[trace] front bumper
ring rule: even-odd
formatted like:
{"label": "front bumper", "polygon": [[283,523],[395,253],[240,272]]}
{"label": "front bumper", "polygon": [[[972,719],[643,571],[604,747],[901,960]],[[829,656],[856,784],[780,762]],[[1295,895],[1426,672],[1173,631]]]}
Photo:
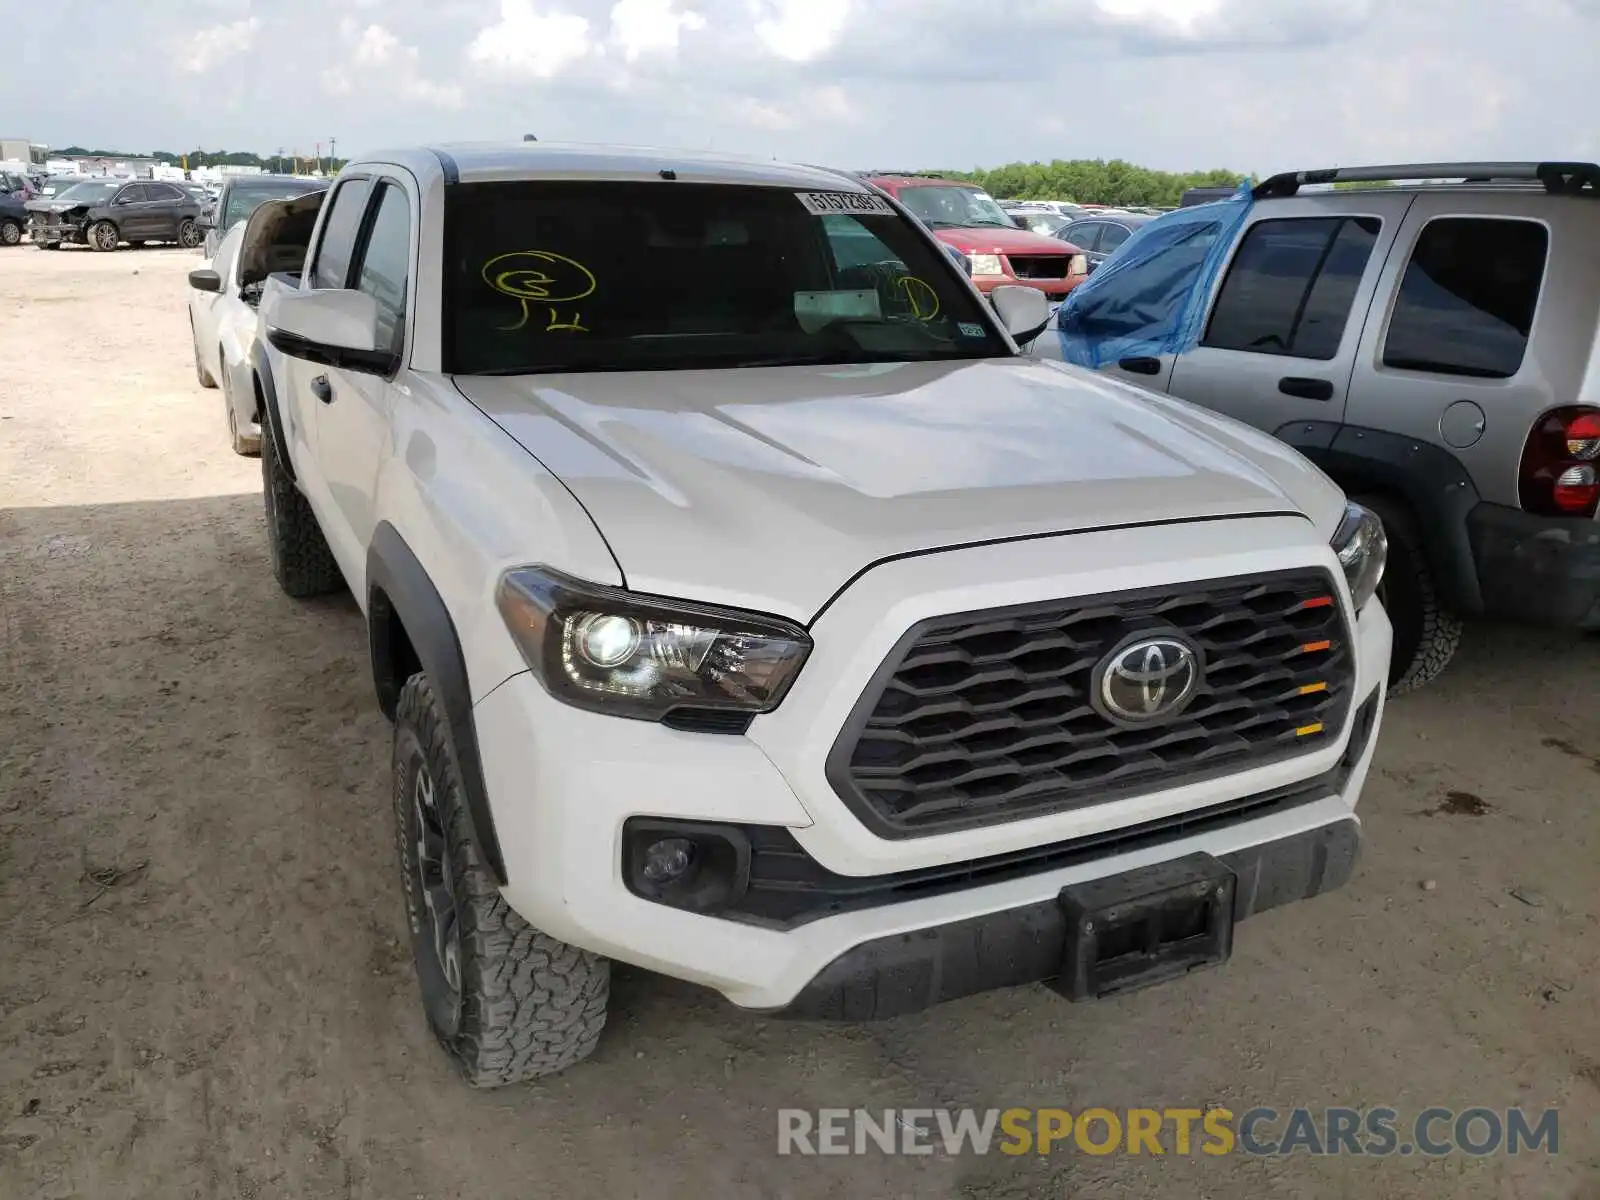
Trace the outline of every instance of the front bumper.
{"label": "front bumper", "polygon": [[[795,998],[772,1015],[811,1019],[865,1021],[902,1015],[985,990],[1046,981],[1059,975],[1069,928],[1065,911],[1055,896],[1028,905],[859,944],[840,956],[812,978]],[[1305,899],[1342,886],[1353,872],[1361,841],[1359,821],[1351,817],[1216,856],[1236,877],[1233,914],[1235,923],[1273,907]]]}
{"label": "front bumper", "polygon": [[1486,613],[1501,617],[1578,630],[1600,630],[1600,519],[1543,517],[1491,503],[1479,503],[1468,515],[1468,530]]}
{"label": "front bumper", "polygon": [[[814,655],[779,711],[758,719],[746,735],[693,733],[573,709],[553,700],[529,674],[516,675],[477,702],[475,724],[511,908],[544,932],[594,952],[716,989],[742,1007],[817,1012],[827,1009],[824,993],[863,988],[863,963],[899,962],[880,948],[887,944],[944,945],[975,920],[1009,928],[1033,907],[1053,905],[1063,887],[1202,852],[1232,865],[1251,912],[1335,886],[1347,875],[1358,799],[1369,767],[1381,714],[1391,635],[1387,616],[1375,602],[1354,619],[1357,659],[1352,712],[1370,697],[1375,706],[1365,742],[1352,719],[1336,743],[1292,761],[1077,809],[970,830],[894,841],[869,833],[827,784],[822,765],[832,740],[871,674],[905,630],[925,615],[1171,580],[1176,573],[1203,579],[1332,559],[1324,547],[1306,546],[1303,520],[1267,518],[1042,539],[887,563],[862,576],[813,624]],[[830,878],[853,877],[880,893],[870,904],[845,904],[788,921],[697,914],[635,895],[622,880],[624,832],[630,818],[776,827]],[[961,967],[962,993],[1040,976],[1041,957]],[[1289,806],[1251,808],[1228,820],[1187,822],[1186,816],[1294,786],[1318,788]],[[1327,846],[1326,864],[1311,876],[1292,867],[1300,843]],[[975,869],[955,886],[898,886],[917,872],[958,876],[968,864]],[[1025,871],[990,871],[990,861],[1035,855]],[[1173,831],[1155,839],[1111,835],[1158,824]],[[909,994],[924,1004],[947,994],[917,986]]]}
{"label": "front bumper", "polygon": [[1087,276],[1069,276],[1063,279],[1029,279],[1012,276],[995,276],[986,275],[971,277],[975,286],[986,296],[996,286],[1007,285],[1033,287],[1043,292],[1052,304],[1059,303],[1087,278]]}

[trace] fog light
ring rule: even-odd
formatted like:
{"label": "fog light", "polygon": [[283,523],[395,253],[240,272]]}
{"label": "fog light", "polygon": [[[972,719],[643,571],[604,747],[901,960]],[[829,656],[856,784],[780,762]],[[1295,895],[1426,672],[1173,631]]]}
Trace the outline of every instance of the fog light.
{"label": "fog light", "polygon": [[694,843],[686,838],[677,837],[663,839],[650,844],[646,849],[642,869],[643,878],[651,884],[660,885],[670,884],[682,878],[694,862]]}

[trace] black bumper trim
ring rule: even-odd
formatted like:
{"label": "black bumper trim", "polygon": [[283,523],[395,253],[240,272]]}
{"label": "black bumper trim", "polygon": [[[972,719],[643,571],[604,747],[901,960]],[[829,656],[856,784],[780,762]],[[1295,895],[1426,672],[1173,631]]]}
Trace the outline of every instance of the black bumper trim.
{"label": "black bumper trim", "polygon": [[1480,503],[1469,512],[1468,528],[1487,614],[1548,626],[1581,630],[1600,629],[1600,519],[1573,517],[1545,517],[1490,503]]}
{"label": "black bumper trim", "polygon": [[[838,957],[814,977],[789,1004],[768,1014],[793,1019],[865,1021],[902,1015],[974,993],[1054,979],[1060,971],[1067,932],[1065,913],[1055,896],[1028,905],[860,944]],[[1358,858],[1361,838],[1358,821],[1348,818],[1296,835],[1217,856],[1237,877],[1233,916],[1236,922],[1266,910],[1333,890],[1348,882]]]}

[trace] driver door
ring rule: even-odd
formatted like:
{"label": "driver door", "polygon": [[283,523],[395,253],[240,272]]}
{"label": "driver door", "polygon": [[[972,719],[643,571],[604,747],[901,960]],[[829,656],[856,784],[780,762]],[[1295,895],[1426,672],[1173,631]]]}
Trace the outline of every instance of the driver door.
{"label": "driver door", "polygon": [[131,242],[151,239],[156,235],[151,232],[150,204],[146,187],[142,184],[130,184],[123,187],[114,197],[111,207],[122,240]]}

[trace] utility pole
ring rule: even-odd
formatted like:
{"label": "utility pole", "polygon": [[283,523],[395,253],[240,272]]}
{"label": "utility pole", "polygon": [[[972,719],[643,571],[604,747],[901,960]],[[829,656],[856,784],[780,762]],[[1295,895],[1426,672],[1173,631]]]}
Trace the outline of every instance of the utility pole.
{"label": "utility pole", "polygon": [[336,138],[330,137],[330,142],[329,165],[328,172],[331,176],[336,170]]}

